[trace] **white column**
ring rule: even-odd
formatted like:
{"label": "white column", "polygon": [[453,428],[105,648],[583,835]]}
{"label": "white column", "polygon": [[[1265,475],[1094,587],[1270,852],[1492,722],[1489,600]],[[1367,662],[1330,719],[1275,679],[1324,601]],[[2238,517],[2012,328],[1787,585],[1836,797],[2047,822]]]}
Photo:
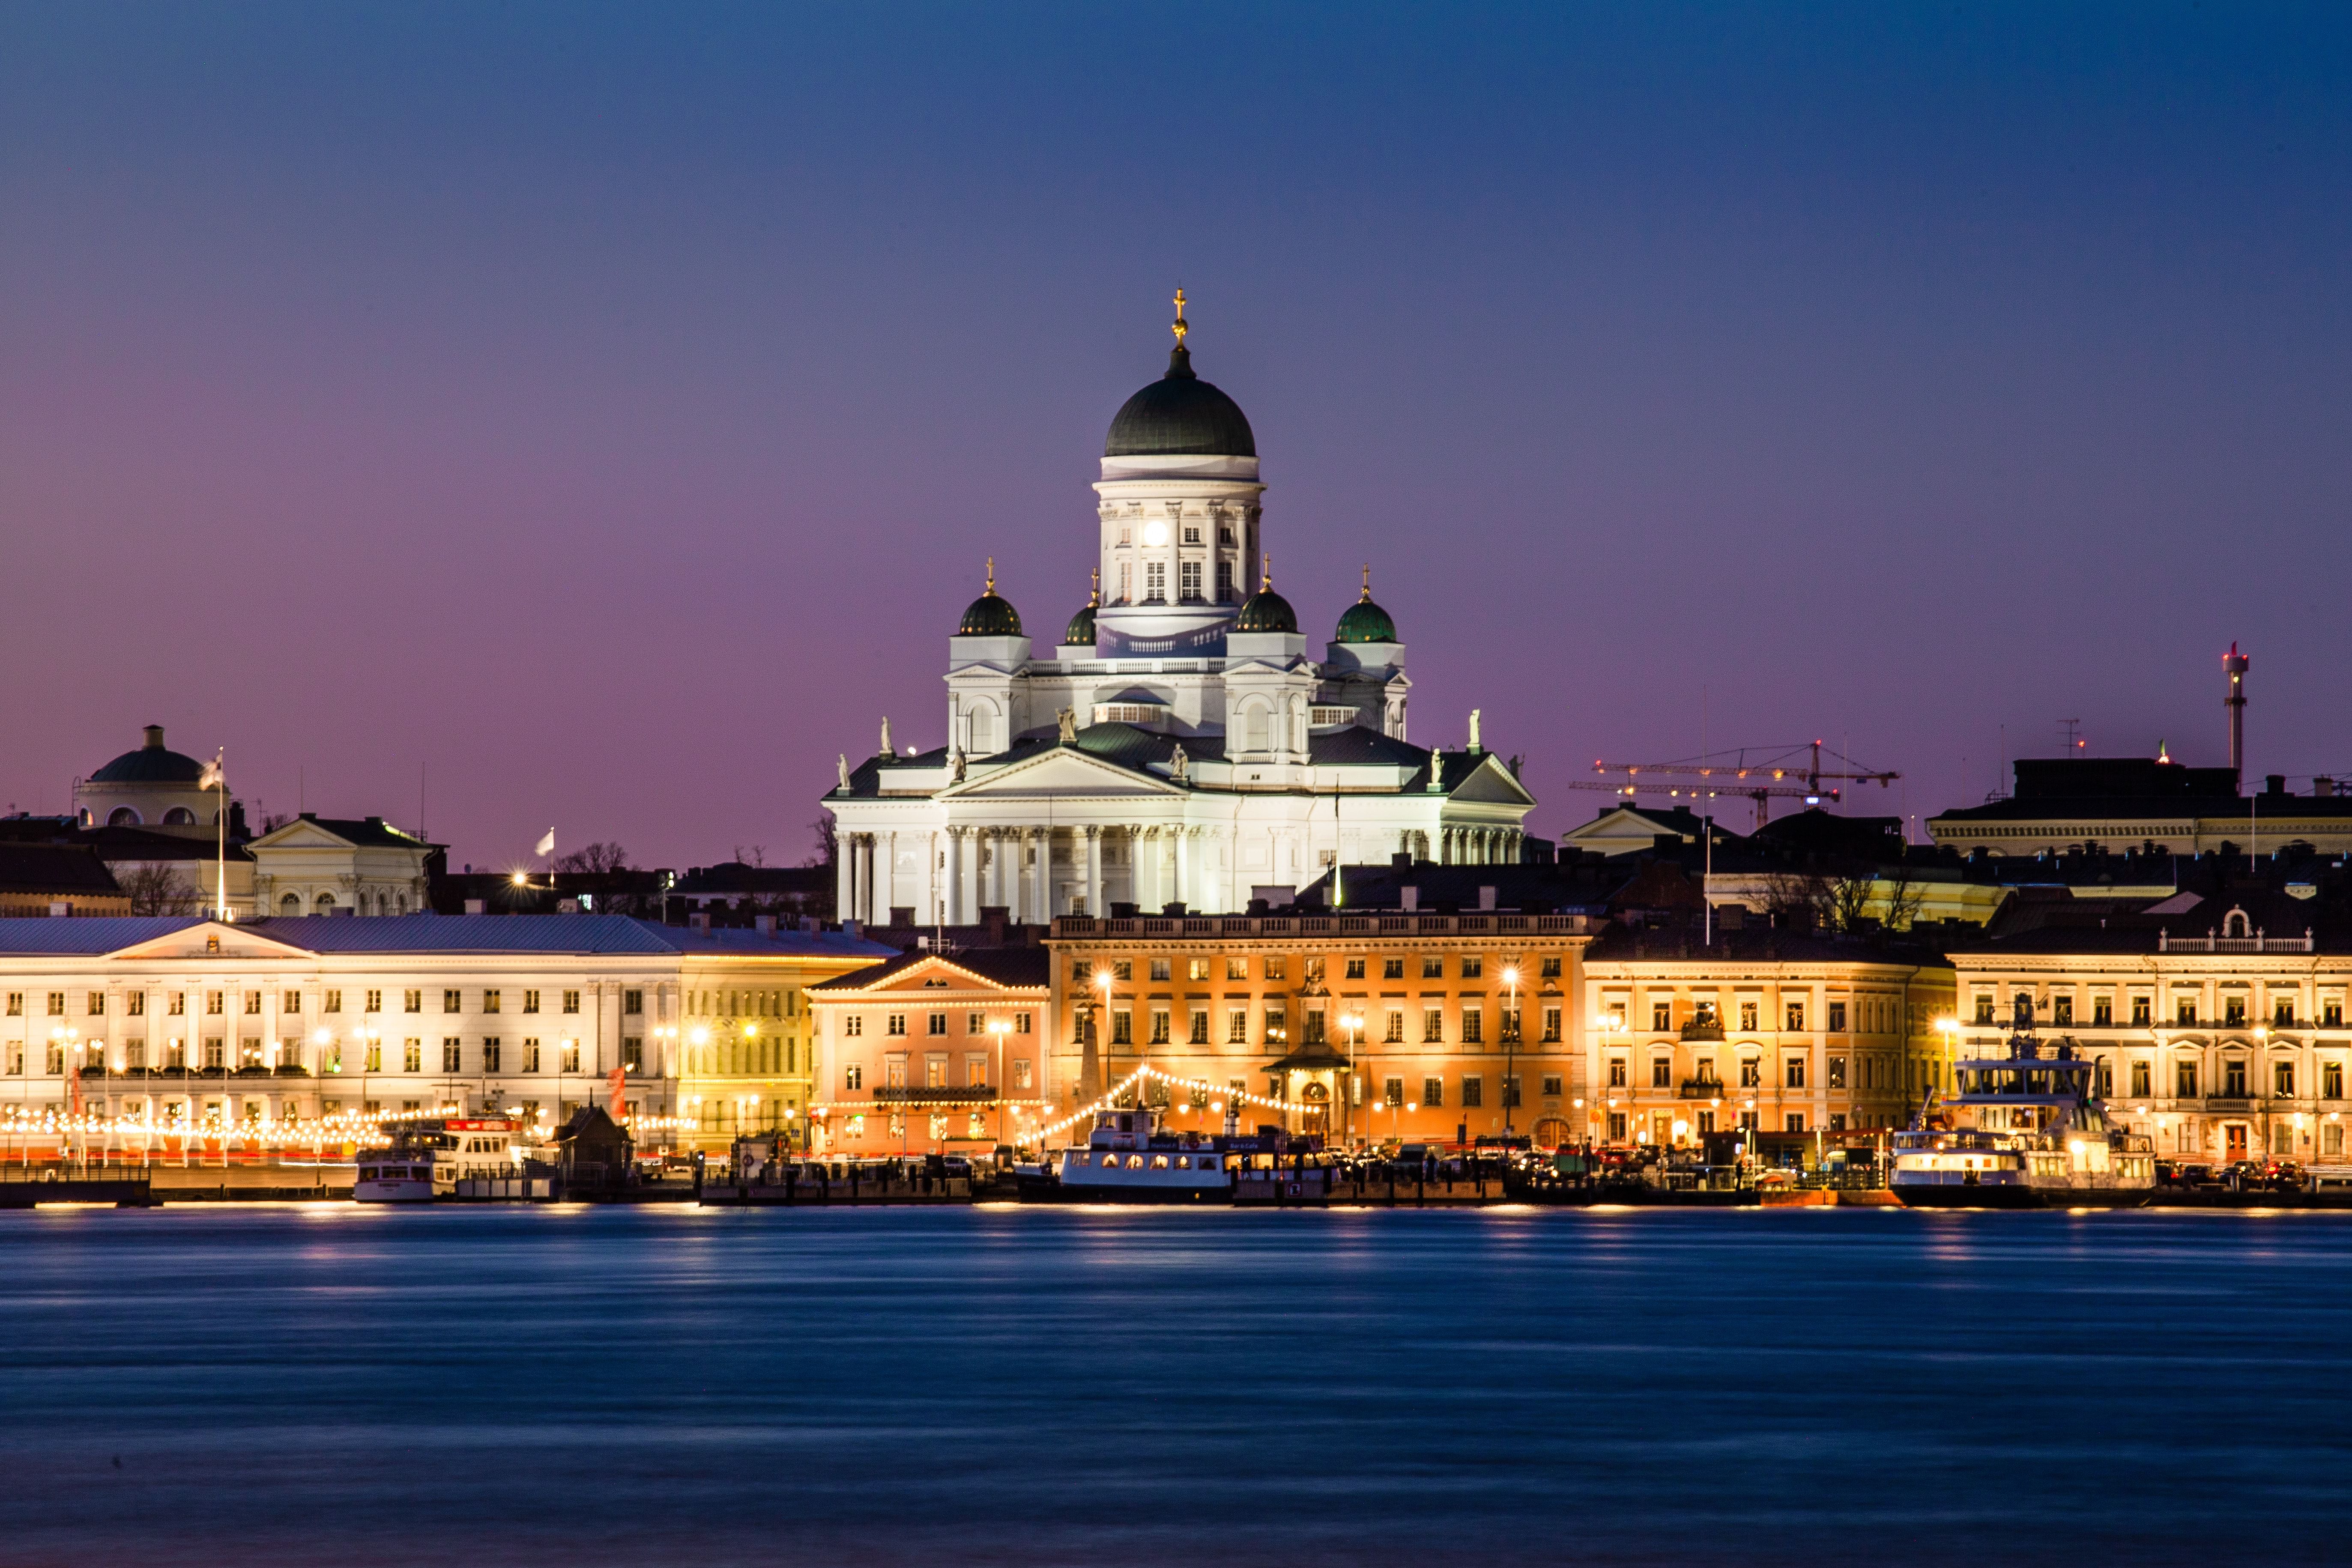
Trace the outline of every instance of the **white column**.
{"label": "white column", "polygon": [[1053,916],[1051,859],[1052,834],[1050,829],[1032,829],[1024,836],[1034,848],[1037,861],[1032,870],[1031,920],[1039,923],[1049,923]]}
{"label": "white column", "polygon": [[986,852],[986,892],[981,901],[986,905],[1007,906],[1011,903],[1005,872],[1004,857],[1008,835],[1003,829],[992,827],[983,831]]}
{"label": "white column", "polygon": [[1087,912],[1090,917],[1099,919],[1106,913],[1104,903],[1101,851],[1101,827],[1088,824],[1083,830],[1085,837]]}
{"label": "white column", "polygon": [[963,849],[963,829],[951,826],[944,830],[946,835],[945,865],[941,889],[942,909],[940,923],[950,926],[961,923],[960,896]]}
{"label": "white column", "polygon": [[1193,899],[1191,888],[1189,847],[1195,830],[1188,826],[1179,826],[1172,830],[1174,835],[1173,856],[1174,901],[1184,901],[1188,911],[1193,908]]}
{"label": "white column", "polygon": [[874,881],[874,919],[878,924],[889,921],[895,890],[896,849],[898,834],[893,832],[877,834]]}

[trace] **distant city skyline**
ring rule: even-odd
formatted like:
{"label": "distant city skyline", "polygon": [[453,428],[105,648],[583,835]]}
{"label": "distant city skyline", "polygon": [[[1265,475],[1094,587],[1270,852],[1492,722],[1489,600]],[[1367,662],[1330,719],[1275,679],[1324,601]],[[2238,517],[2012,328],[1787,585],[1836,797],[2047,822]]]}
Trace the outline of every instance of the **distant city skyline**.
{"label": "distant city skyline", "polygon": [[1112,412],[1165,363],[1170,294],[1186,289],[1196,362],[1256,426],[1276,580],[1319,645],[1367,563],[1412,657],[1412,739],[1458,747],[1474,707],[1496,752],[1523,754],[1544,836],[1591,816],[1591,763],[1813,740],[1906,779],[1842,807],[1919,820],[2000,786],[2003,757],[2061,754],[2070,718],[2090,752],[2226,761],[2222,650],[2251,653],[2247,774],[2352,773],[2341,640],[2325,586],[2345,565],[2352,325],[2339,283],[2352,230],[2352,21],[2321,6],[1628,13],[1197,11],[1173,37],[1159,17],[1019,10],[903,18],[715,8],[694,17],[528,6],[488,14],[125,7],[0,19],[0,525],[9,544],[0,645],[10,664],[0,803],[62,813],[73,781],[164,724],[174,750],[227,760],[248,807],[417,818],[461,865],[520,864],[551,822],[562,850],[617,838],[644,864],[706,864],[749,845],[798,862],[840,753],[945,742],[944,643],[989,558],[1033,636],[1051,637],[1087,598],[1095,463]]}

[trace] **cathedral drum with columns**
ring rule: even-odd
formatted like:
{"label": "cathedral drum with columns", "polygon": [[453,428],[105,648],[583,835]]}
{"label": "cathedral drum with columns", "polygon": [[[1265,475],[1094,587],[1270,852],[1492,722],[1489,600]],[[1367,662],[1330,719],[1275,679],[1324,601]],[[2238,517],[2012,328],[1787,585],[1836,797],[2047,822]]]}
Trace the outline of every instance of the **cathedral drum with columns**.
{"label": "cathedral drum with columns", "polygon": [[885,720],[878,751],[860,763],[841,759],[838,785],[824,801],[836,819],[841,915],[877,923],[976,924],[982,908],[1003,908],[1019,923],[1108,911],[1113,904],[1205,913],[1240,910],[1262,889],[1295,889],[1335,864],[1385,862],[1398,853],[1450,863],[1517,862],[1531,796],[1504,762],[1483,749],[1474,712],[1467,747],[1455,752],[1409,743],[1404,647],[1391,618],[1371,597],[1369,572],[1318,660],[1310,657],[1294,609],[1275,589],[1260,518],[1264,487],[1251,425],[1234,400],[1192,370],[1181,290],[1168,372],[1129,398],[1112,422],[1100,466],[1096,590],[1056,644],[1040,650],[990,573],[949,642],[947,743],[924,752],[894,750]]}

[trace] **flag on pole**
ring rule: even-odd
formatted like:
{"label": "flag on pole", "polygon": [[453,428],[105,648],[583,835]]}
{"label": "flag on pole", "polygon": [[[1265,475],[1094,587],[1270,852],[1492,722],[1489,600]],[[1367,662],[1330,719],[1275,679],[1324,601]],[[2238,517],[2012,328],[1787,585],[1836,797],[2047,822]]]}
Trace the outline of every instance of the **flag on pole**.
{"label": "flag on pole", "polygon": [[553,852],[555,842],[555,832],[551,826],[536,846],[533,853],[540,858],[549,857]]}
{"label": "flag on pole", "polygon": [[225,789],[225,773],[221,759],[217,755],[215,760],[203,765],[197,785],[200,790]]}

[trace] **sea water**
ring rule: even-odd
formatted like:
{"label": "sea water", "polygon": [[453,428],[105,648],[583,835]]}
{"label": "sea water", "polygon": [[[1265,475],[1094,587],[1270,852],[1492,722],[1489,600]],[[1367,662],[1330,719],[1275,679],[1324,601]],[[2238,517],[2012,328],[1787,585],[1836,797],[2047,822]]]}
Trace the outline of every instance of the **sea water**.
{"label": "sea water", "polygon": [[699,1211],[688,1208],[287,1206],[0,1215],[0,1562],[492,1563],[2337,1563],[2352,1558],[2352,1215],[2179,1214],[1931,1215],[1879,1211],[1233,1212],[1027,1208]]}

